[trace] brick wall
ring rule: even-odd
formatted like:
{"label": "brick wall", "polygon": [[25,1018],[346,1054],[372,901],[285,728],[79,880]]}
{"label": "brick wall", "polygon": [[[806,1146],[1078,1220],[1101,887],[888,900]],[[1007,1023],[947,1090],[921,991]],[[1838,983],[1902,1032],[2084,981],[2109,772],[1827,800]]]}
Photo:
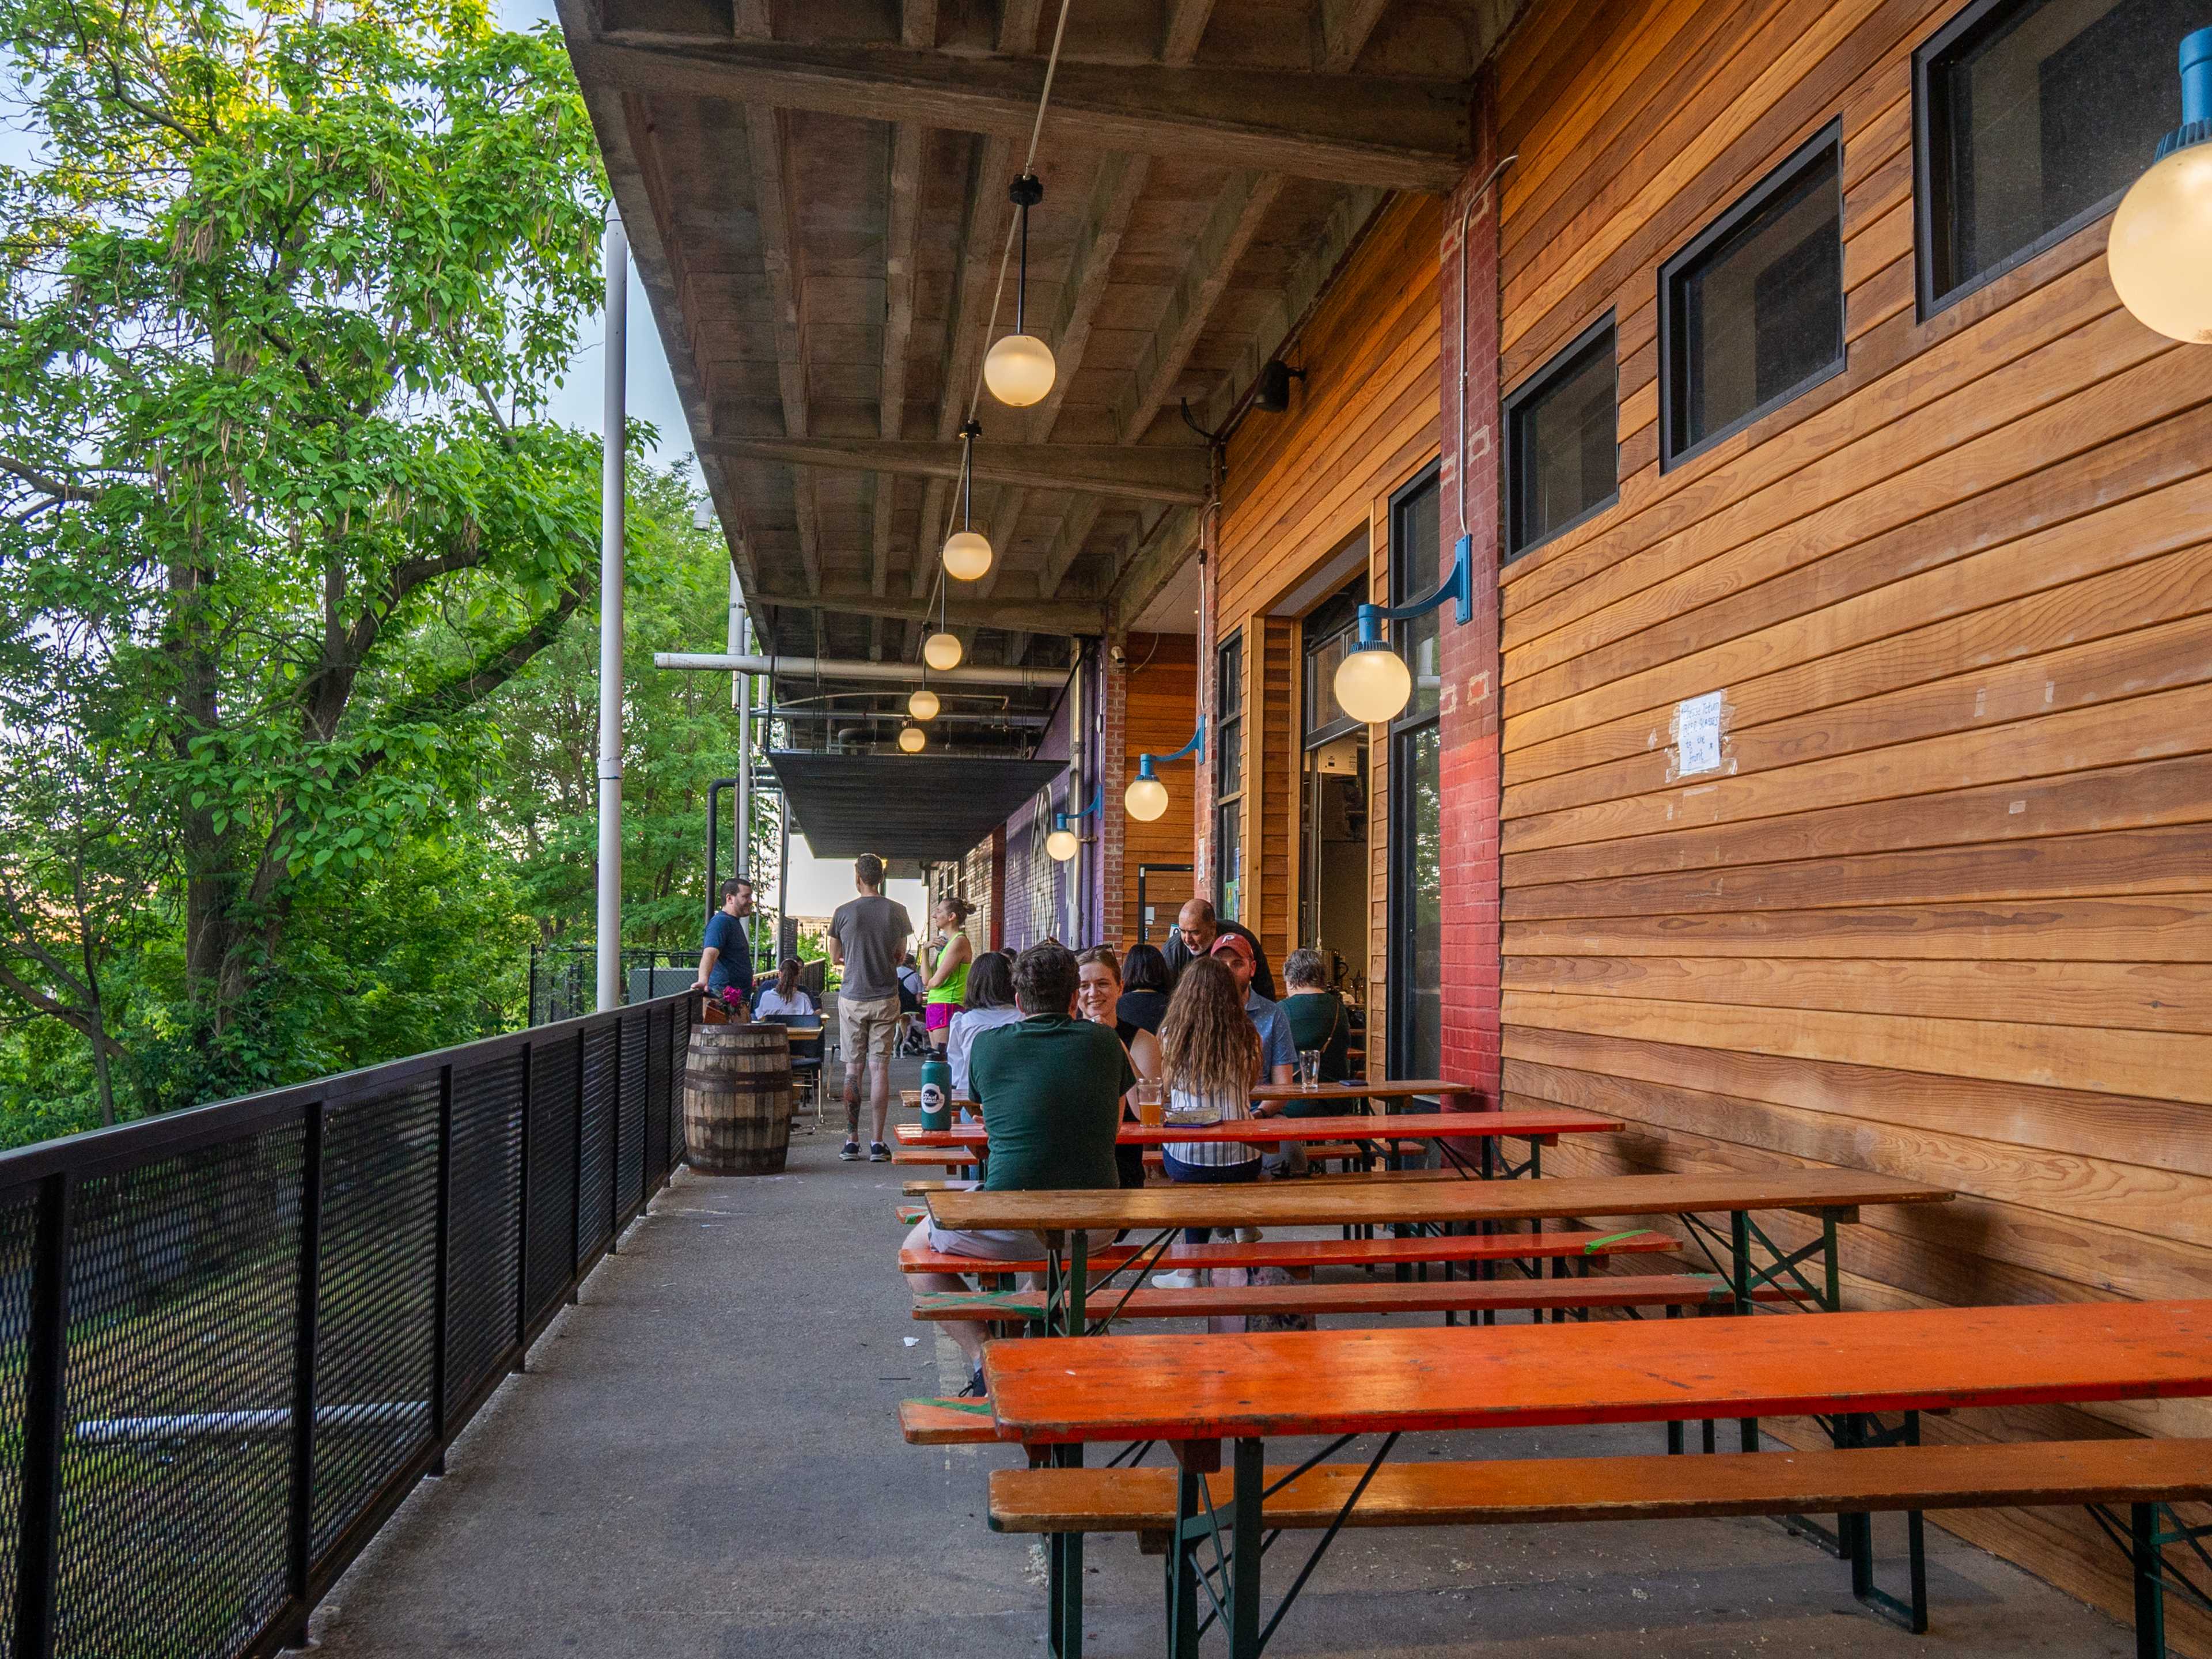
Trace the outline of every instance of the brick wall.
{"label": "brick wall", "polygon": [[[1448,609],[1441,627],[1440,747],[1443,799],[1443,1059],[1446,1075],[1479,1083],[1495,1097],[1500,1077],[1499,653],[1498,263],[1494,187],[1476,197],[1490,173],[1495,146],[1493,88],[1486,71],[1475,100],[1476,163],[1447,204],[1442,248],[1442,531],[1447,554],[1462,533],[1473,538],[1474,613],[1471,625],[1456,626]],[[1465,522],[1460,518],[1460,296],[1468,295],[1467,336]],[[1464,245],[1460,238],[1462,210],[1468,214]]]}

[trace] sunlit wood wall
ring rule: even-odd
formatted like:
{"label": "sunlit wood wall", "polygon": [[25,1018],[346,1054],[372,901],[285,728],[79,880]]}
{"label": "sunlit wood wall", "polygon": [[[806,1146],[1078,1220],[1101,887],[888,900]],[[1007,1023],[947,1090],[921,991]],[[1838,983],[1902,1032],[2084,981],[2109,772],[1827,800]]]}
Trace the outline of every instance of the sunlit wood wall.
{"label": "sunlit wood wall", "polygon": [[[2102,222],[1922,324],[1914,308],[1910,52],[1956,9],[1924,0],[1658,0],[1599,5],[1540,0],[1500,63],[1501,246],[1503,386],[1509,391],[1610,307],[1619,316],[1620,504],[1504,572],[1504,903],[1506,1103],[1556,1101],[1622,1115],[1636,1127],[1626,1139],[1559,1149],[1561,1173],[1851,1165],[1954,1183],[1956,1204],[1909,1212],[1872,1211],[1844,1239],[1849,1299],[1867,1307],[2212,1293],[2212,353],[2164,341],[2121,311],[2105,270]],[[1797,145],[1842,119],[1848,371],[1664,476],[1656,466],[1656,268]],[[2125,1615],[2130,1596],[2116,1557],[2080,1511],[2008,1510],[1945,1517],[1946,1523]],[[1929,1425],[1942,1438],[2212,1431],[2212,1407],[2185,1404],[1959,1415]],[[1717,690],[1730,711],[1723,772],[1670,786],[1670,714],[1679,700]],[[2212,1651],[2195,1620],[2176,1636]]]}

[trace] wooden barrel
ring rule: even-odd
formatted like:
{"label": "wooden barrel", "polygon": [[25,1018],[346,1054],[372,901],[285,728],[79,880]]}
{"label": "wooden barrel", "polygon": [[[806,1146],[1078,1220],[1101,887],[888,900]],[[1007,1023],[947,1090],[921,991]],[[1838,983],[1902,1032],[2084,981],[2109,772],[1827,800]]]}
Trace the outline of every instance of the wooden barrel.
{"label": "wooden barrel", "polygon": [[790,1050],[785,1029],[778,1024],[726,1024],[694,1027],[684,1079],[684,1109],[688,1162],[696,1171],[714,1175],[773,1174],[784,1170],[788,1146],[792,1106]]}

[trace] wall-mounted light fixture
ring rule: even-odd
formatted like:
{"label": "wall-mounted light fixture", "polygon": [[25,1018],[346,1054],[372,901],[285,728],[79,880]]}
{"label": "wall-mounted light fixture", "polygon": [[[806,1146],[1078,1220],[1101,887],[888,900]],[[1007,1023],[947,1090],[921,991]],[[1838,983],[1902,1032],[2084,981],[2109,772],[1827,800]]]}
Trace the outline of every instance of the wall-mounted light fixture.
{"label": "wall-mounted light fixture", "polygon": [[986,536],[974,531],[971,525],[973,446],[981,434],[980,424],[971,418],[959,430],[963,444],[961,486],[962,527],[949,537],[941,551],[947,574],[962,580],[977,580],[988,572],[994,552]]}
{"label": "wall-mounted light fixture", "polygon": [[1103,797],[1094,799],[1091,805],[1074,813],[1055,812],[1052,829],[1046,837],[1045,847],[1048,854],[1056,861],[1064,863],[1074,859],[1079,848],[1079,838],[1073,826],[1082,819],[1099,814]]}
{"label": "wall-mounted light fixture", "polygon": [[1336,701],[1347,715],[1370,725],[1395,718],[1407,705],[1413,688],[1412,671],[1381,634],[1382,622],[1413,620],[1453,600],[1456,622],[1464,626],[1473,620],[1473,557],[1471,536],[1462,536],[1457,544],[1451,572],[1432,595],[1395,610],[1363,603],[1358,610],[1358,643],[1340,661],[1333,681]]}
{"label": "wall-mounted light fixture", "polygon": [[1271,359],[1262,368],[1258,377],[1252,405],[1260,411],[1279,413],[1289,409],[1290,383],[1292,378],[1304,380],[1306,371],[1291,368],[1280,359]]}
{"label": "wall-mounted light fixture", "polygon": [[1125,792],[1125,808],[1132,817],[1146,822],[1156,821],[1166,811],[1170,800],[1169,790],[1155,774],[1155,767],[1194,755],[1201,762],[1204,757],[1205,719],[1201,716],[1191,740],[1172,754],[1158,755],[1139,753],[1139,773]]}
{"label": "wall-mounted light fixture", "polygon": [[1014,180],[1008,192],[1019,214],[1020,270],[1018,280],[1015,332],[999,340],[986,355],[983,379],[992,393],[1000,403],[1014,407],[1030,407],[1040,402],[1051,392],[1056,377],[1056,366],[1053,353],[1044,342],[1025,332],[1025,289],[1030,209],[1042,199],[1042,185],[1036,175],[1025,172]]}
{"label": "wall-mounted light fixture", "polygon": [[2113,286],[2126,308],[2145,325],[2160,333],[2187,343],[2212,343],[2212,27],[2191,32],[2179,45],[2183,125],[2160,142],[2152,166],[2131,186],[2117,210],[2108,235],[2107,267]]}

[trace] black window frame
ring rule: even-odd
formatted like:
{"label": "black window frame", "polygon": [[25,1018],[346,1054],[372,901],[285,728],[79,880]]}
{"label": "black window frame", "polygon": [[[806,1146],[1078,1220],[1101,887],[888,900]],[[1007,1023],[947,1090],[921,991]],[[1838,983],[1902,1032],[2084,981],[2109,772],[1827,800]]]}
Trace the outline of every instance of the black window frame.
{"label": "black window frame", "polygon": [[[1582,526],[1620,502],[1620,370],[1615,312],[1610,308],[1522,381],[1504,401],[1501,422],[1503,438],[1502,471],[1505,484],[1504,563],[1509,563]],[[1603,497],[1572,518],[1528,540],[1521,539],[1523,495],[1517,437],[1521,409],[1545,396],[1581,366],[1581,361],[1602,336],[1610,343],[1606,355],[1613,376],[1613,488]]]}
{"label": "black window frame", "polygon": [[[2050,0],[1972,0],[1913,52],[1911,81],[1912,140],[1913,143],[1916,320],[1924,322],[2003,276],[2084,231],[2113,211],[2126,191],[2126,185],[1978,273],[1936,291],[1939,258],[1948,269],[1950,259],[1951,145],[1937,143],[1936,117],[1939,100],[1930,88],[1936,64],[1971,51],[1986,37],[2008,26],[2015,10]],[[2171,61],[2161,66],[2171,74]]]}
{"label": "black window frame", "polygon": [[[1412,989],[1413,873],[1412,847],[1413,796],[1410,786],[1412,755],[1424,734],[1440,732],[1441,699],[1425,708],[1418,695],[1390,724],[1387,734],[1389,799],[1387,802],[1386,941],[1387,1048],[1389,1075],[1409,1076],[1407,1000]],[[1415,588],[1415,575],[1399,555],[1409,540],[1401,529],[1402,518],[1425,489],[1432,490],[1438,520],[1437,556],[1440,569],[1448,568],[1442,526],[1441,462],[1433,463],[1392,492],[1389,506],[1389,589],[1395,606],[1426,595]]]}
{"label": "black window frame", "polygon": [[[1839,115],[1776,165],[1712,222],[1657,268],[1659,374],[1660,465],[1662,473],[1692,459],[1845,370],[1849,363],[1847,289],[1842,283],[1844,144]],[[1686,346],[1675,293],[1679,277],[1778,196],[1792,188],[1806,171],[1820,162],[1830,149],[1834,155],[1839,288],[1836,352],[1827,364],[1679,451],[1674,442],[1684,416],[1680,401],[1687,395]]]}
{"label": "black window frame", "polygon": [[[1242,881],[1237,885],[1238,903],[1233,908],[1226,902],[1226,860],[1221,826],[1231,813],[1236,815],[1238,824],[1237,848],[1240,865],[1244,853],[1241,816],[1248,783],[1242,750],[1244,726],[1243,633],[1241,628],[1215,645],[1215,684],[1209,738],[1212,764],[1212,902],[1219,916],[1241,922]],[[1237,762],[1237,789],[1225,798],[1220,786],[1232,754]],[[1231,685],[1235,702],[1228,702]]]}

